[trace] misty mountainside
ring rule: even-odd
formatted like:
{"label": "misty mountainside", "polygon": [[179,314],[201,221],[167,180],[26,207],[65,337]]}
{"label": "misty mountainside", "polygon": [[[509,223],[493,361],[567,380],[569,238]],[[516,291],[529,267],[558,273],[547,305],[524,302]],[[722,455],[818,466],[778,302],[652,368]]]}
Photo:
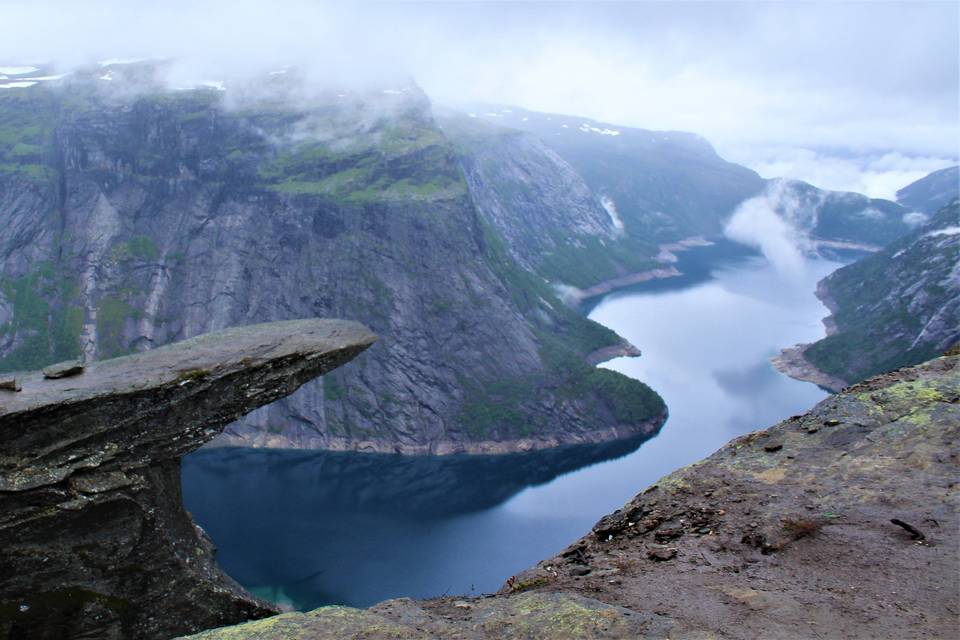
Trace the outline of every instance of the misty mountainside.
{"label": "misty mountainside", "polygon": [[956,200],[944,207],[925,225],[875,254],[838,270],[821,281],[818,286],[818,295],[833,313],[827,320],[828,337],[807,346],[802,355],[817,368],[849,384],[861,381],[875,374],[918,363],[939,355],[960,340],[960,205]]}
{"label": "misty mountainside", "polygon": [[565,163],[535,146],[517,148],[515,162],[545,194],[543,204],[490,202],[491,191],[477,187],[471,157],[436,125],[428,98],[413,84],[381,89],[303,93],[292,74],[272,74],[255,93],[232,92],[216,82],[176,91],[157,83],[151,64],[129,64],[76,72],[60,82],[41,82],[0,91],[0,371],[23,370],[78,356],[101,359],[172,342],[231,325],[307,317],[339,317],[363,322],[381,336],[375,346],[351,364],[228,427],[220,444],[413,452],[494,452],[649,435],[663,422],[663,400],[642,383],[586,363],[589,353],[623,343],[616,334],[566,308],[540,273],[531,249],[552,241],[529,236],[553,228],[572,231],[582,246],[564,246],[569,261],[618,235],[609,217],[576,182],[557,179]]}
{"label": "misty mountainside", "polygon": [[960,196],[960,166],[953,166],[933,172],[926,176],[897,191],[896,196],[898,202],[902,205],[927,214],[933,215],[941,208]]}
{"label": "misty mountainside", "polygon": [[786,229],[796,243],[807,250],[814,251],[820,247],[844,247],[877,250],[886,244],[908,233],[927,217],[888,200],[871,198],[859,193],[823,190],[800,180],[782,179],[770,179],[763,193],[742,203],[733,214],[725,229],[726,234],[736,240],[763,245],[765,234],[769,234],[771,230],[767,216],[774,214],[787,225]]}
{"label": "misty mountainside", "polygon": [[765,210],[777,214],[795,227],[793,232],[807,240],[879,246],[911,231],[910,208],[886,200],[869,198],[860,194],[823,190],[798,180],[765,179],[748,168],[722,159],[707,140],[690,132],[654,131],[610,124],[576,116],[543,113],[496,105],[473,105],[468,115],[473,119],[532,133],[573,166],[601,201],[620,219],[626,236],[637,242],[672,242],[689,236],[720,236],[738,206],[755,198]]}
{"label": "misty mountainside", "polygon": [[488,124],[461,114],[445,112],[439,121],[445,133],[459,149],[466,179],[476,206],[502,234],[513,256],[522,265],[540,274],[552,283],[588,287],[602,281],[662,266],[658,244],[646,233],[627,234],[616,212],[610,212],[576,169],[533,134]]}

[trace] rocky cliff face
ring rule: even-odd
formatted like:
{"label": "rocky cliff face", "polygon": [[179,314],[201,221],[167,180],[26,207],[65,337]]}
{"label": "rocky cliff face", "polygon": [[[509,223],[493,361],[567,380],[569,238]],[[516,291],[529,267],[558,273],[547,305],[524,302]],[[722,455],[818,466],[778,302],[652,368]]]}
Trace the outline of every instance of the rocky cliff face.
{"label": "rocky cliff face", "polygon": [[926,224],[910,235],[889,245],[880,252],[836,271],[818,284],[817,294],[831,310],[831,316],[825,320],[829,336],[811,345],[800,345],[788,350],[780,363],[785,372],[835,390],[881,372],[921,362],[944,351],[960,340],[960,206],[955,202],[944,207]]}
{"label": "rocky cliff face", "polygon": [[764,188],[765,181],[750,169],[725,161],[718,156],[708,141],[691,133],[671,131],[651,131],[599,122],[575,116],[534,112],[511,107],[485,106],[475,108],[472,114],[477,119],[529,132],[537,136],[575,168],[592,190],[617,212],[627,232],[644,238],[648,241],[668,242],[695,235],[715,235],[721,233],[724,220],[740,202],[757,194]]}
{"label": "rocky cliff face", "polygon": [[275,613],[275,608],[250,596],[215,565],[211,543],[182,507],[180,491],[180,457],[213,438],[224,426],[250,410],[289,394],[306,382],[348,361],[371,345],[376,337],[357,323],[325,320],[305,320],[229,329],[140,354],[91,363],[81,374],[50,380],[38,371],[17,376],[20,391],[0,390],[0,636],[6,638],[160,638]]}
{"label": "rocky cliff face", "polygon": [[[585,363],[591,352],[621,343],[616,335],[566,309],[541,275],[531,270],[529,226],[577,228],[580,238],[602,242],[616,233],[607,215],[584,195],[581,206],[561,214],[551,207],[497,208],[470,187],[463,155],[435,122],[427,99],[412,85],[375,92],[317,93],[305,97],[278,76],[267,98],[228,98],[215,89],[172,92],[149,82],[150,68],[128,65],[112,69],[110,82],[77,73],[73,84],[10,90],[0,97],[0,226],[0,370],[27,369],[68,357],[107,358],[168,343],[225,327],[262,321],[331,315],[361,319],[383,337],[359,366],[329,376],[229,427],[217,442],[243,445],[415,452],[497,452],[649,434],[658,427],[666,411],[659,397],[642,384]],[[532,183],[556,186],[556,159],[525,148],[517,155]]]}
{"label": "rocky cliff face", "polygon": [[956,612],[960,532],[954,494],[960,462],[960,355],[879,376],[822,401],[807,414],[793,417],[769,429],[737,438],[709,458],[667,476],[597,523],[591,532],[556,556],[510,579],[495,597],[423,601],[391,600],[366,610],[329,606],[307,613],[292,613],[194,636],[203,640],[257,638],[446,638],[457,639],[530,638],[813,638],[943,638],[960,633]]}

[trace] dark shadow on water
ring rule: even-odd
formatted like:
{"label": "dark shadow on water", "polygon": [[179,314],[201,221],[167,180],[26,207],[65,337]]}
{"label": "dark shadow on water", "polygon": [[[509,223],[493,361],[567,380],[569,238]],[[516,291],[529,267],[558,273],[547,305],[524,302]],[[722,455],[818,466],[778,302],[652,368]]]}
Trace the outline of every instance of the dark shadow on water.
{"label": "dark shadow on water", "polygon": [[[441,595],[444,586],[429,584],[429,576],[418,593],[381,591],[358,571],[380,551],[389,552],[391,564],[422,557],[443,540],[436,533],[459,516],[491,509],[528,487],[549,482],[560,475],[634,452],[645,439],[641,438],[594,445],[565,446],[545,451],[492,456],[411,456],[338,452],[286,451],[233,448],[203,450],[184,457],[182,468],[184,504],[218,547],[218,560],[228,574],[262,597],[282,601],[301,609],[334,603],[368,605],[385,597]],[[483,519],[472,536],[485,536]],[[497,584],[508,576],[497,574],[492,584]]]}

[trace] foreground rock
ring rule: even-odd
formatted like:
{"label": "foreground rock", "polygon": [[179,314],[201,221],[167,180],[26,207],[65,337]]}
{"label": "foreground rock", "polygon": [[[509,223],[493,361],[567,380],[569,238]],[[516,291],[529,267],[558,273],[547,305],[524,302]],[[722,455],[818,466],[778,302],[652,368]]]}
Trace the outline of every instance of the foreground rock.
{"label": "foreground rock", "polygon": [[305,614],[291,614],[198,635],[202,639],[453,638],[934,638],[957,637],[958,565],[960,561],[956,493],[960,463],[960,356],[950,356],[871,379],[823,401],[807,414],[734,440],[708,459],[671,474],[598,523],[592,532],[555,557],[509,580],[498,596],[478,599],[392,600],[366,610],[330,606]]}
{"label": "foreground rock", "polygon": [[81,375],[48,380],[39,371],[21,376],[22,391],[0,396],[0,601],[0,638],[160,638],[276,613],[272,606],[254,599],[220,571],[214,563],[212,545],[183,508],[180,493],[180,457],[216,436],[225,425],[255,408],[289,394],[306,382],[348,361],[372,344],[376,337],[360,324],[331,320],[302,320],[236,328],[209,334],[141,354],[88,364]]}

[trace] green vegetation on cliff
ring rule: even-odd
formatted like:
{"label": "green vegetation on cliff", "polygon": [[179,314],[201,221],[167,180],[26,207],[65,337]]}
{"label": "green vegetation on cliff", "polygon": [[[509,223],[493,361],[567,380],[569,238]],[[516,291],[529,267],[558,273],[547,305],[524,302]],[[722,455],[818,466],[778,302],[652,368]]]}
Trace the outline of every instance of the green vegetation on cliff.
{"label": "green vegetation on cliff", "polygon": [[873,255],[840,269],[821,281],[818,292],[832,308],[832,320],[837,332],[805,348],[804,357],[819,369],[850,383],[859,381],[876,374],[923,361],[940,354],[960,339],[960,206],[955,202],[944,207],[923,227]]}
{"label": "green vegetation on cliff", "polygon": [[0,326],[0,345],[7,336],[20,341],[16,348],[0,359],[0,372],[36,369],[53,362],[77,357],[80,351],[79,338],[83,317],[83,309],[75,305],[76,283],[50,263],[42,263],[20,278],[7,278],[0,276],[0,294],[7,302],[12,312],[8,321]]}

